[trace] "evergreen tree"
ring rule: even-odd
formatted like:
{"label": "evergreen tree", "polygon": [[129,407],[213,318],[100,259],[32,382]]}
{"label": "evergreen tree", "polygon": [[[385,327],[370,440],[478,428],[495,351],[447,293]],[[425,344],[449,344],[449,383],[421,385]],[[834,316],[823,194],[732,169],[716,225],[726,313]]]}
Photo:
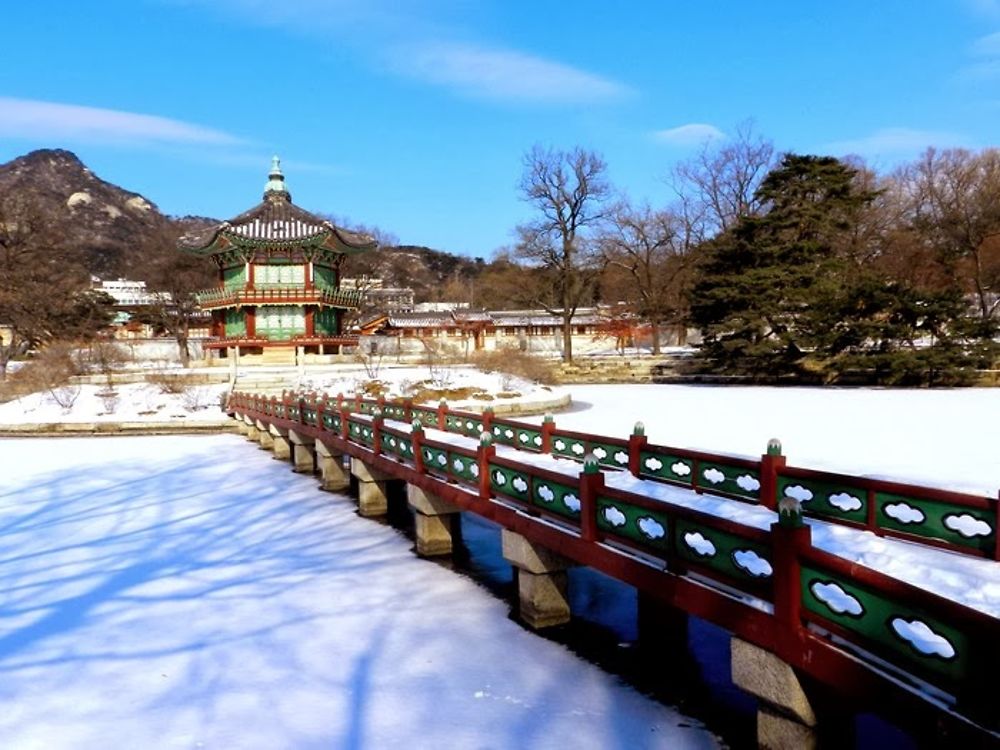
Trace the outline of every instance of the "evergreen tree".
{"label": "evergreen tree", "polygon": [[815,348],[817,319],[807,313],[816,301],[836,294],[844,273],[845,260],[842,246],[862,208],[875,197],[871,192],[860,189],[854,179],[854,170],[832,157],[785,155],[779,166],[764,179],[755,198],[765,209],[760,215],[744,217],[732,228],[711,242],[691,301],[692,318],[703,334],[702,356],[713,369],[759,377],[802,374],[806,352]]}

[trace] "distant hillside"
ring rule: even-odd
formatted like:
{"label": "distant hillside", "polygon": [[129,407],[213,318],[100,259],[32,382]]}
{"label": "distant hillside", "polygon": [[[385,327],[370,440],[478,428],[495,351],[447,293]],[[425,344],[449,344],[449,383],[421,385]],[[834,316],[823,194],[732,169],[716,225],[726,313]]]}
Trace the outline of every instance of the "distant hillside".
{"label": "distant hillside", "polygon": [[445,300],[450,301],[468,301],[470,282],[479,276],[485,266],[482,259],[473,259],[422,246],[396,245],[380,248],[376,252],[350,258],[345,265],[344,275],[357,277],[365,275],[382,278],[385,286],[414,288],[416,302]]}
{"label": "distant hillside", "polygon": [[80,253],[84,264],[91,273],[105,277],[125,276],[141,258],[141,250],[153,241],[156,236],[171,229],[171,221],[159,212],[155,204],[138,193],[125,190],[96,176],[71,152],[59,149],[32,151],[0,166],[0,197],[15,197],[45,217],[46,223],[63,238],[67,247]]}
{"label": "distant hillside", "polygon": [[[162,214],[150,199],[99,178],[70,151],[59,149],[36,150],[0,166],[0,199],[15,197],[28,203],[44,217],[47,225],[56,231],[70,250],[79,252],[83,263],[90,273],[105,278],[127,277],[144,279],[151,255],[172,251],[174,238],[187,231],[219,223],[218,219],[197,216],[169,217]],[[463,301],[462,293],[483,268],[483,262],[425,247],[406,245],[393,245],[347,260],[344,275],[382,277],[387,286],[413,287],[418,301],[445,299]]]}

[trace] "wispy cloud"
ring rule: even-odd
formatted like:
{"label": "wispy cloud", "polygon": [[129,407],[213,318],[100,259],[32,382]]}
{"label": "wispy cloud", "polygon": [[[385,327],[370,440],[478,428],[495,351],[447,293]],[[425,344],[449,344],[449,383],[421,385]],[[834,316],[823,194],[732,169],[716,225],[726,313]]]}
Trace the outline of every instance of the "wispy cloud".
{"label": "wispy cloud", "polygon": [[621,99],[632,93],[628,87],[611,79],[556,61],[510,49],[484,47],[471,44],[447,42],[433,42],[401,46],[390,53],[390,67],[397,73],[431,84],[441,86],[461,95],[474,98],[508,102],[560,104],[595,103]]}
{"label": "wispy cloud", "polygon": [[36,140],[55,140],[85,142],[116,143],[126,145],[149,144],[235,145],[245,143],[242,139],[223,131],[159,116],[69,104],[12,98],[0,97],[0,136]]}
{"label": "wispy cloud", "polygon": [[968,147],[973,145],[968,137],[952,132],[925,130],[897,127],[891,127],[878,130],[867,136],[828,143],[821,147],[823,151],[837,155],[856,154],[868,157],[892,157],[916,154],[930,146],[941,147]]}
{"label": "wispy cloud", "polygon": [[725,133],[713,125],[701,123],[691,123],[672,128],[655,131],[652,136],[656,141],[670,145],[684,147],[697,146],[712,140],[718,140],[726,138]]}
{"label": "wispy cloud", "polygon": [[979,38],[973,44],[971,49],[974,54],[981,57],[1000,57],[1000,32],[996,32]]}
{"label": "wispy cloud", "polygon": [[990,18],[1000,18],[1000,0],[964,0],[964,3],[973,13]]}

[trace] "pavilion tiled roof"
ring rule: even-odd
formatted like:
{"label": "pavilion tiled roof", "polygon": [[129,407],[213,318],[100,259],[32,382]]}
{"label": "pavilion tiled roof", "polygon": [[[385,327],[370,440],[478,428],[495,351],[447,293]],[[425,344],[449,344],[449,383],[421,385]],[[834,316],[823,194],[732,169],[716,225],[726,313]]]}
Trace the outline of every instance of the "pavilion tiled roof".
{"label": "pavilion tiled roof", "polygon": [[372,250],[376,243],[372,237],[335,226],[331,221],[311,213],[293,204],[285,185],[276,158],[262,202],[237,216],[220,224],[185,234],[179,239],[178,244],[181,249],[191,251],[206,250],[218,242],[220,234],[230,242],[223,244],[264,243],[271,245],[295,244],[318,239],[325,235],[333,235],[339,244],[353,250]]}

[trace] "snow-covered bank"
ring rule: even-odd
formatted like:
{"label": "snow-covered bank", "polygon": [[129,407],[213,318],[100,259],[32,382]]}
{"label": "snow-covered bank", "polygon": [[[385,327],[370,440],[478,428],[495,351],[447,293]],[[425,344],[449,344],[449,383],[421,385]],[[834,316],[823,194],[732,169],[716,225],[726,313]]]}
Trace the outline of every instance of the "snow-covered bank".
{"label": "snow-covered bank", "polygon": [[1000,488],[1000,464],[995,453],[1000,441],[1000,389],[980,388],[945,390],[730,387],[671,385],[588,385],[572,387],[574,409],[555,417],[560,428],[627,437],[637,419],[643,421],[652,443],[755,456],[763,454],[769,438],[780,438],[790,465],[865,475],[889,476],[915,483],[995,496]]}
{"label": "snow-covered bank", "polygon": [[0,441],[6,484],[0,494],[0,667],[1,671],[0,748],[198,747],[280,748],[483,747],[504,748],[711,747],[716,741],[694,722],[640,695],[558,646],[532,635],[508,619],[507,606],[462,577],[413,556],[410,543],[392,529],[358,518],[346,498],[317,492],[315,479],[291,474],[289,467],[234,436]]}

